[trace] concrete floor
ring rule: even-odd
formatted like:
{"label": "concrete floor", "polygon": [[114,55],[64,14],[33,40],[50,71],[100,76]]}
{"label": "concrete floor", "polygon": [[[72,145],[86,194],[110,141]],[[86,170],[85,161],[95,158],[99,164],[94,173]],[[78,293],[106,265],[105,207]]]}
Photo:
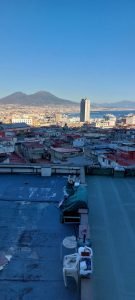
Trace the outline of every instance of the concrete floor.
{"label": "concrete floor", "polygon": [[86,180],[88,184],[89,197],[90,219],[91,231],[94,254],[94,269],[93,280],[94,300],[135,300],[135,178],[116,178],[100,176],[88,176]]}
{"label": "concrete floor", "polygon": [[[48,178],[43,178],[39,176],[19,175],[0,175],[0,266],[5,254],[12,255],[11,260],[0,273],[0,300],[51,300],[56,298],[59,300],[78,300],[77,290],[73,282],[67,290],[64,286],[62,275],[62,265],[60,261],[60,245],[64,237],[68,235],[74,234],[72,226],[60,224],[59,217],[58,202],[63,198],[63,188],[67,179],[66,177],[56,176]],[[88,184],[91,232],[94,254],[94,272],[92,282],[93,286],[94,300],[135,300],[135,178],[116,178],[100,176],[88,176],[86,179]]]}
{"label": "concrete floor", "polygon": [[70,287],[66,289],[63,281],[62,268],[62,263],[60,260],[60,246],[64,237],[75,233],[72,226],[60,224],[59,219],[59,215],[58,202],[63,198],[63,188],[67,179],[65,176],[53,176],[48,178],[32,175],[0,175],[0,267],[5,260],[5,256],[10,255],[11,259],[0,272],[0,300],[70,300],[78,300],[77,290],[75,282],[71,282]]}

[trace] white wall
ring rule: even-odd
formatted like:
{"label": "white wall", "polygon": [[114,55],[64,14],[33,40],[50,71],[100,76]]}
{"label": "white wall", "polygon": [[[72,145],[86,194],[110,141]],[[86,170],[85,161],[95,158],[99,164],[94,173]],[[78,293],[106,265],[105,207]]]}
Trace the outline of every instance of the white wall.
{"label": "white wall", "polygon": [[115,161],[111,160],[108,158],[102,155],[98,155],[98,161],[102,167],[110,167],[114,168],[118,166],[119,166]]}

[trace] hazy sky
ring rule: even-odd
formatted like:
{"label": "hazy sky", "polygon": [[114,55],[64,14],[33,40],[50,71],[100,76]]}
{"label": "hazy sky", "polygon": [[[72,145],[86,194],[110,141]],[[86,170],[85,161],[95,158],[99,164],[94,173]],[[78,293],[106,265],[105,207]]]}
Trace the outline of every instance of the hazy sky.
{"label": "hazy sky", "polygon": [[135,0],[0,0],[0,97],[16,91],[22,91],[28,93],[32,93],[39,90],[44,90],[49,91],[60,97],[73,100],[80,101],[80,97],[87,96],[94,102],[101,101],[113,101],[126,99],[131,100],[135,100]]}

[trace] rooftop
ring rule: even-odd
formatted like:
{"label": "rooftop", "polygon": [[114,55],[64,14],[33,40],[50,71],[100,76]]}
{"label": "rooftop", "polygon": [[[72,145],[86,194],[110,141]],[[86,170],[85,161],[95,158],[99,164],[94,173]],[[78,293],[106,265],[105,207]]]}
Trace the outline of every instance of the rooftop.
{"label": "rooftop", "polygon": [[36,141],[31,141],[33,142],[23,142],[23,145],[27,147],[28,148],[30,148],[35,149],[33,148],[38,149],[36,148],[40,149],[43,149],[44,147],[44,145]]}
{"label": "rooftop", "polygon": [[60,246],[62,241],[65,236],[74,234],[72,226],[63,226],[59,221],[59,217],[58,202],[63,198],[63,188],[67,179],[66,177],[54,176],[56,177],[46,178],[38,176],[22,175],[0,175],[1,186],[0,187],[0,267],[6,259],[6,256],[11,257],[10,262],[0,272],[0,295],[1,300],[9,299],[16,300],[20,299],[37,300],[51,300],[56,298],[60,300],[77,300],[77,294],[73,284],[70,289],[65,289],[62,274],[62,266],[60,260]]}
{"label": "rooftop", "polygon": [[80,149],[74,148],[61,148],[55,147],[57,148],[52,147],[53,150],[57,152],[64,153],[69,153],[76,152],[80,152]]}
{"label": "rooftop", "polygon": [[14,152],[9,155],[9,159],[10,163],[16,163],[14,164],[19,163],[24,163],[27,161],[25,159]]}
{"label": "rooftop", "polygon": [[9,129],[15,129],[22,128],[20,129],[26,128],[30,128],[30,126],[25,123],[11,123],[13,124],[9,123],[11,124],[0,124],[0,129],[6,130]]}
{"label": "rooftop", "polygon": [[94,256],[94,269],[93,280],[94,300],[135,300],[135,286],[134,282],[135,268],[135,216],[134,218],[135,210],[135,178],[118,178],[102,176],[88,176],[87,180],[89,192],[90,223]]}
{"label": "rooftop", "polygon": [[120,147],[121,146],[117,147],[120,149],[119,150],[127,152],[135,152],[135,146],[122,146]]}
{"label": "rooftop", "polygon": [[[14,300],[51,300],[56,298],[59,300],[78,300],[77,290],[73,281],[67,290],[64,286],[62,272],[62,265],[60,261],[60,246],[64,236],[76,234],[72,225],[59,224],[59,216],[58,203],[63,197],[63,189],[67,180],[67,176],[61,176],[43,177],[35,175],[5,175],[0,175],[0,250],[0,267],[2,266],[2,262],[6,261],[6,257],[11,259],[0,273],[0,299],[3,300],[9,299]],[[92,281],[94,292],[94,300],[112,300],[116,299],[123,300],[135,300],[135,287],[134,283],[135,265],[134,255],[135,251],[135,220],[134,216],[135,206],[134,198],[135,192],[134,178],[120,178],[101,176],[87,176],[86,179],[88,185],[90,214],[90,225],[94,257],[94,272]]]}
{"label": "rooftop", "polygon": [[129,166],[134,167],[135,165],[135,159],[131,159],[122,157],[119,155],[116,156],[116,154],[110,154],[112,153],[108,154],[107,153],[107,158],[118,163],[119,165],[125,167]]}

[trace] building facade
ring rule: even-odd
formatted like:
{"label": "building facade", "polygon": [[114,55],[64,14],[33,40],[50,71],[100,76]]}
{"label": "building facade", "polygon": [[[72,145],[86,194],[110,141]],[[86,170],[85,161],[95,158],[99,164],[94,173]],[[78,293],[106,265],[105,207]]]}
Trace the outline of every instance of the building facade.
{"label": "building facade", "polygon": [[135,125],[135,114],[130,114],[126,116],[125,121],[126,125]]}
{"label": "building facade", "polygon": [[20,117],[14,118],[16,117],[12,118],[12,122],[13,124],[18,123],[24,123],[28,125],[33,125],[33,119],[28,117],[24,118],[23,117],[21,118],[22,117],[18,118]]}
{"label": "building facade", "polygon": [[55,122],[58,123],[62,121],[62,114],[60,113],[55,113]]}
{"label": "building facade", "polygon": [[85,98],[81,100],[80,107],[80,122],[89,122],[90,120],[90,100],[86,98]]}

